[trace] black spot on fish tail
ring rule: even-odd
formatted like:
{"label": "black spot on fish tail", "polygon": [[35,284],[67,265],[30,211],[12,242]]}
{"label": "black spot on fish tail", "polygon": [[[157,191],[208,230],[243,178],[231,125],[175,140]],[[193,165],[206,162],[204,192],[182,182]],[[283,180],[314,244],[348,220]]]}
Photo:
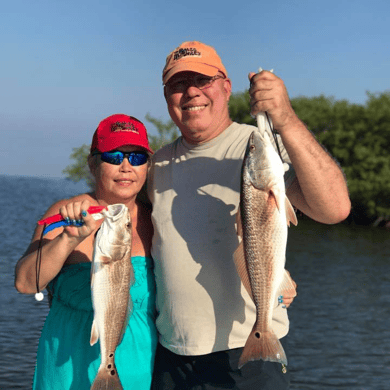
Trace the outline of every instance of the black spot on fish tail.
{"label": "black spot on fish tail", "polygon": [[256,338],[259,339],[261,338],[261,333],[260,332],[256,332],[255,335]]}
{"label": "black spot on fish tail", "polygon": [[109,373],[113,376],[117,373],[115,372],[117,371],[113,370]]}

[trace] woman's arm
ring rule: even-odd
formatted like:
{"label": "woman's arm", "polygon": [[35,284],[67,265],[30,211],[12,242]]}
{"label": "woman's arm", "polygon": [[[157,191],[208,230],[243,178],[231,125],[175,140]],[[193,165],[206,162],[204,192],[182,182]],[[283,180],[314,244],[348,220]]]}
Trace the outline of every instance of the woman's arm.
{"label": "woman's arm", "polygon": [[[90,203],[88,200],[80,201],[75,201],[63,200],[51,206],[45,214],[44,218],[56,214],[60,212],[63,218],[78,219],[83,219],[85,223],[82,227],[69,226],[48,232],[42,240],[40,273],[39,276],[39,290],[44,289],[49,282],[60,272],[65,262],[74,250],[79,246],[81,242],[93,232],[96,228],[96,222],[88,212],[85,217],[81,215],[81,211],[89,209]],[[39,244],[43,228],[43,226],[38,226],[35,230],[32,240],[27,250],[21,259],[17,263],[15,269],[15,287],[20,293],[29,294],[37,293],[36,278],[36,264]]]}

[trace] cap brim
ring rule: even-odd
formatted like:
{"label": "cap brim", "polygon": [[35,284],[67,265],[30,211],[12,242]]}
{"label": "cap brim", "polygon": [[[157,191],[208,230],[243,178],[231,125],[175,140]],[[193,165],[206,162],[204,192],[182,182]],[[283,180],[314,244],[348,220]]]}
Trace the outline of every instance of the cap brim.
{"label": "cap brim", "polygon": [[219,69],[215,67],[205,64],[197,62],[185,62],[176,65],[169,70],[163,77],[163,84],[166,85],[170,78],[177,73],[186,71],[190,71],[203,74],[211,77],[217,75]]}
{"label": "cap brim", "polygon": [[133,146],[142,148],[146,151],[152,154],[154,153],[150,147],[144,142],[139,142],[139,139],[131,137],[132,136],[128,136],[124,138],[125,137],[109,139],[111,140],[105,142],[105,147],[98,150],[101,152],[106,152],[111,151],[120,147],[130,145],[128,146]]}

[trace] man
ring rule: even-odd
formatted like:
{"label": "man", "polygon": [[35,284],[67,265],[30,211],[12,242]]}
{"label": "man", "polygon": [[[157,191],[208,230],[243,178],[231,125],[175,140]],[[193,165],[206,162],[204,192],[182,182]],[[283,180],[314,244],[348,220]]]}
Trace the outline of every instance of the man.
{"label": "man", "polygon": [[[289,384],[289,371],[279,363],[258,361],[250,362],[238,370],[237,363],[255,320],[254,304],[242,285],[235,269],[233,254],[238,245],[235,222],[239,201],[241,167],[249,136],[255,127],[233,123],[229,116],[228,103],[231,92],[231,83],[224,66],[214,49],[199,42],[185,42],[168,55],[163,74],[164,92],[170,116],[181,131],[182,137],[158,151],[154,157],[148,181],[148,193],[153,205],[152,217],[154,228],[152,249],[157,287],[157,326],[160,336],[152,389],[287,389]],[[284,160],[293,163],[285,175],[287,195],[293,205],[312,218],[323,223],[336,223],[346,218],[350,210],[350,202],[343,174],[335,162],[317,142],[293,111],[283,82],[272,73],[264,71],[257,74],[249,73],[252,115],[264,110],[268,113],[283,142],[282,155]],[[273,330],[284,346],[288,328],[287,310],[276,302],[273,317]]]}

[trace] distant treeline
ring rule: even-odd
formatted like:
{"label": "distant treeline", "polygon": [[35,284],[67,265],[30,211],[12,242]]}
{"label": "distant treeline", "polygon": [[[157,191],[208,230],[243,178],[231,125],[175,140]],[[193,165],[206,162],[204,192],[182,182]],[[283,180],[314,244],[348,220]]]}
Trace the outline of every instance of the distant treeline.
{"label": "distant treeline", "polygon": [[[364,105],[352,104],[344,100],[336,100],[325,96],[311,97],[299,97],[291,100],[292,105],[297,114],[319,141],[335,158],[342,168],[346,176],[352,204],[352,211],[348,220],[359,224],[372,225],[378,225],[390,223],[390,91],[377,94],[367,93],[367,100]],[[86,159],[89,151],[88,144],[74,149],[70,157],[75,161],[63,171],[66,177],[74,181],[85,179],[91,188],[94,183],[88,170]],[[151,147],[155,150],[177,138],[179,132],[172,120],[163,121],[147,114],[145,119],[154,125],[159,135],[149,135]],[[229,104],[231,118],[237,122],[255,125],[255,119],[250,116],[249,93],[246,91],[232,94]]]}
{"label": "distant treeline", "polygon": [[[346,176],[352,204],[352,210],[349,220],[361,224],[385,224],[390,221],[390,91],[376,94],[367,93],[367,100],[364,105],[352,104],[345,100],[336,100],[325,96],[311,97],[299,97],[291,100],[292,106],[299,117],[338,162],[342,168]],[[255,120],[249,115],[249,97],[247,92],[233,94],[230,103],[231,116],[233,120],[244,123],[255,124]]]}

